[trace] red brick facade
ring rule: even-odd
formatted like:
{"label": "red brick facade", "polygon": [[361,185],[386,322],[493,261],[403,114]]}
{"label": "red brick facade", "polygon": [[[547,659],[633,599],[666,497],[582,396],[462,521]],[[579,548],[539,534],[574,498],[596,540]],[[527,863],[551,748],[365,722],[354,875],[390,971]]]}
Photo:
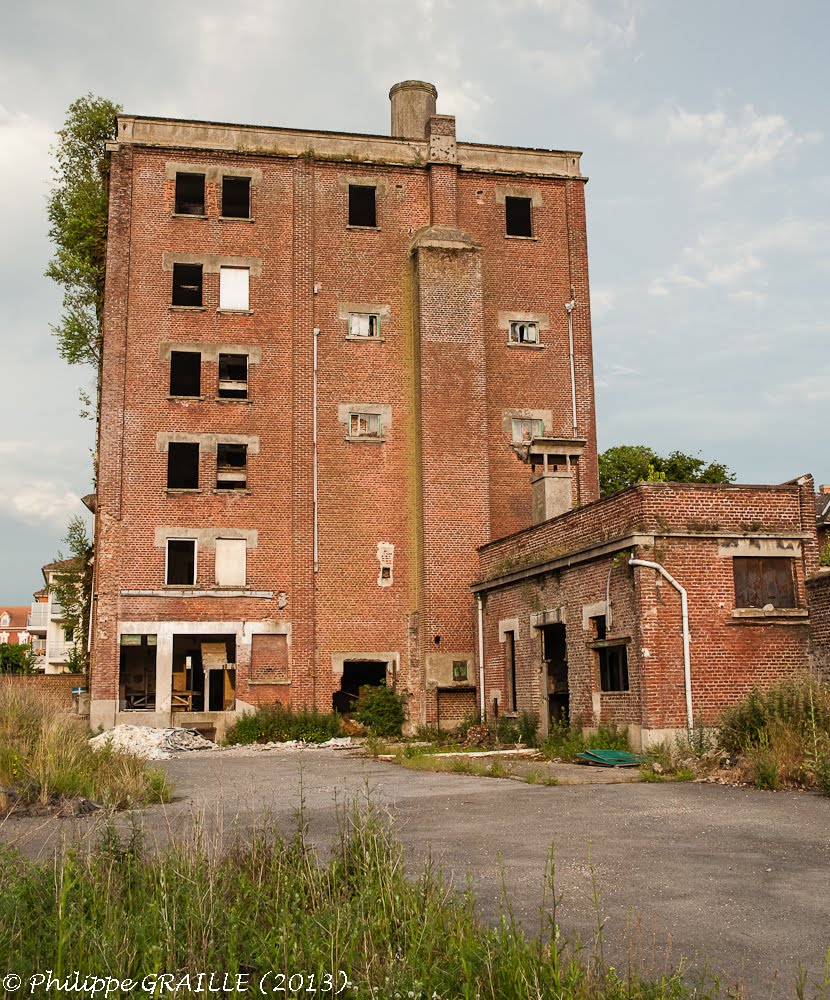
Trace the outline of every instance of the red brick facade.
{"label": "red brick facade", "polygon": [[[92,691],[92,726],[124,721],[214,723],[229,707],[195,709],[191,693],[175,694],[183,637],[233,637],[236,708],[276,700],[328,710],[348,663],[386,663],[386,677],[409,695],[412,722],[436,722],[440,690],[455,715],[475,678],[475,603],[468,586],[478,575],[476,547],[531,524],[530,473],[511,446],[511,420],[531,414],[543,421],[545,436],[586,441],[573,478],[573,497],[583,505],[597,498],[597,479],[584,197],[578,154],[456,144],[453,118],[436,115],[413,137],[353,136],[122,117],[111,150],[111,188],[97,499]],[[130,642],[155,659],[154,698],[126,701],[119,657]],[[246,538],[245,586],[220,588],[215,583],[216,540]],[[247,485],[243,490],[217,490],[217,441],[247,443]],[[169,443],[199,443],[198,490],[167,489]],[[164,556],[169,539],[196,539],[196,584],[168,586]],[[217,399],[218,357],[222,353],[248,355],[248,399]],[[201,354],[199,397],[170,397],[171,351]],[[219,310],[219,267],[249,268],[250,309]],[[203,265],[202,307],[171,306],[174,265]],[[222,217],[222,177],[250,178],[250,219]],[[176,174],[205,175],[203,214],[176,213]],[[377,226],[348,225],[349,185],[375,188]],[[506,235],[506,197],[532,201],[532,236]],[[251,668],[252,635],[285,636],[274,665]],[[509,317],[528,317],[539,325],[541,346],[509,343]],[[349,432],[351,412],[377,413],[383,424],[379,437],[357,438]],[[574,362],[577,426],[573,427],[566,302],[574,298]],[[350,336],[349,313],[379,315],[380,337]],[[453,663],[467,662],[468,680],[453,679]]]}
{"label": "red brick facade", "polygon": [[[756,685],[766,685],[807,668],[810,652],[807,580],[818,569],[811,477],[794,483],[770,487],[644,484],[481,548],[481,578],[475,589],[484,602],[487,709],[537,712],[546,728],[556,695],[548,701],[548,674],[557,669],[556,654],[544,647],[544,629],[560,629],[567,647],[559,665],[566,675],[569,717],[588,727],[604,721],[629,726],[635,740],[655,741],[687,725],[680,593],[657,569],[628,563],[631,558],[658,563],[687,592],[690,641],[690,677],[694,721],[713,723],[721,710]],[[793,587],[785,606],[741,607],[738,559],[757,569],[784,567]],[[600,662],[604,647],[624,647],[628,678],[623,690],[603,690]],[[508,641],[504,632],[514,632],[516,705],[511,705]],[[604,639],[595,635],[597,617],[608,623]]]}

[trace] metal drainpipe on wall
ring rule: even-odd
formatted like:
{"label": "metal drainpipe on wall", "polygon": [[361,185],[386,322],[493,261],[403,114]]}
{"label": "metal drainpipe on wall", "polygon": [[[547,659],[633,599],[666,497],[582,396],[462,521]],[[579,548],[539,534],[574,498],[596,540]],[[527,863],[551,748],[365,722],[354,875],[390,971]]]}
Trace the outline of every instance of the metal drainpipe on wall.
{"label": "metal drainpipe on wall", "polygon": [[572,295],[570,301],[566,303],[564,307],[567,313],[568,323],[570,369],[572,406],[572,433],[575,438],[577,435],[577,410],[576,403],[575,370],[573,328],[573,312],[576,304],[574,298],[572,289]]}
{"label": "metal drainpipe on wall", "polygon": [[693,710],[690,665],[690,645],[687,591],[659,563],[648,560],[637,559],[632,556],[629,561],[629,566],[640,566],[654,569],[658,572],[680,593],[681,601],[683,641],[684,675],[687,722],[688,735],[691,742],[693,731]]}
{"label": "metal drainpipe on wall", "polygon": [[318,532],[318,467],[317,436],[318,432],[317,421],[317,382],[318,360],[318,339],[320,332],[320,328],[314,328],[313,333],[313,433],[312,437],[313,457],[313,572],[317,574],[319,567]]}
{"label": "metal drainpipe on wall", "polygon": [[479,670],[479,700],[480,706],[481,722],[484,723],[486,712],[485,689],[484,652],[484,630],[483,601],[480,595],[476,595],[478,616],[478,648]]}

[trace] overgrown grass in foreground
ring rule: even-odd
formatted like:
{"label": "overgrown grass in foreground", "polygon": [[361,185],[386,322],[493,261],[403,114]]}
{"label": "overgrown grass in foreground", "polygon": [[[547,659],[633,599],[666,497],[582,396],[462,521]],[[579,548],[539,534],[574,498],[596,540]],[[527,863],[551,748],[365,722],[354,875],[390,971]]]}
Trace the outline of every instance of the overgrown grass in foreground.
{"label": "overgrown grass in foreground", "polygon": [[225,742],[230,745],[274,742],[299,741],[321,743],[341,734],[341,717],[335,712],[326,714],[306,709],[293,710],[279,703],[259,707],[256,712],[242,716],[227,731]]}
{"label": "overgrown grass in foreground", "polygon": [[590,955],[564,948],[554,921],[555,906],[544,910],[539,937],[528,938],[514,921],[507,905],[499,927],[486,927],[475,918],[471,897],[456,896],[433,867],[405,876],[402,849],[372,812],[344,821],[339,845],[329,862],[321,863],[300,833],[292,839],[260,835],[223,849],[194,842],[162,854],[146,852],[138,836],[123,842],[112,832],[88,855],[75,854],[49,863],[34,863],[8,853],[0,854],[0,966],[24,978],[44,969],[140,979],[150,973],[248,973],[254,983],[269,970],[314,975],[318,985],[326,973],[345,972],[354,987],[341,995],[362,998],[479,998],[527,1000],[533,997],[634,999],[690,997],[677,974],[646,980],[635,973],[625,976],[603,966],[600,946]]}
{"label": "overgrown grass in foreground", "polygon": [[0,812],[17,803],[44,805],[57,798],[87,798],[109,807],[117,808],[170,800],[170,788],[161,769],[148,767],[144,761],[132,755],[107,749],[98,751],[91,749],[87,724],[56,705],[54,700],[33,689],[20,688],[0,681]]}

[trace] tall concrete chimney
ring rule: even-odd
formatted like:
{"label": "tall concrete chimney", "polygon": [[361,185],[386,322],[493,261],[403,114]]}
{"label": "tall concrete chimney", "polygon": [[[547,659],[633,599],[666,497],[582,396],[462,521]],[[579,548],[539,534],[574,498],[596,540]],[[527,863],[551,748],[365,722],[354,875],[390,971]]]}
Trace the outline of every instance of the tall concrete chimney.
{"label": "tall concrete chimney", "polygon": [[391,136],[398,138],[425,139],[430,117],[436,114],[437,89],[427,81],[409,80],[394,84],[389,93],[391,104]]}

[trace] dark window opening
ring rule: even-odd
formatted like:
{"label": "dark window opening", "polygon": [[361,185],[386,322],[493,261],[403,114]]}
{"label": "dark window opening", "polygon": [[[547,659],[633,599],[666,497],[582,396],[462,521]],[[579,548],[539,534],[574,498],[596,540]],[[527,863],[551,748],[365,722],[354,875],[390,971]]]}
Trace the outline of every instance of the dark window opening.
{"label": "dark window opening", "polygon": [[381,569],[381,579],[386,580],[391,580],[391,567],[387,566],[383,566]]}
{"label": "dark window opening", "polygon": [[532,237],[531,198],[507,196],[505,200],[506,234],[511,236]]}
{"label": "dark window opening", "polygon": [[775,608],[796,608],[796,601],[793,559],[778,557],[735,557],[733,563],[736,608],[762,608],[769,604]]}
{"label": "dark window opening", "polygon": [[248,356],[243,354],[219,354],[218,367],[218,398],[239,399],[246,399],[248,395]]}
{"label": "dark window opening", "polygon": [[205,174],[176,173],[175,211],[177,214],[194,215],[205,215]]}
{"label": "dark window opening", "polygon": [[202,306],[202,286],[203,282],[202,265],[196,264],[182,264],[173,264],[172,304],[180,306]]}
{"label": "dark window opening", "polygon": [[198,489],[199,462],[199,443],[189,443],[171,442],[168,447],[168,462],[167,485],[169,489]]}
{"label": "dark window opening", "polygon": [[230,490],[245,489],[247,485],[247,446],[243,444],[220,444],[217,447],[217,489]]}
{"label": "dark window opening", "polygon": [[155,683],[156,679],[156,635],[123,634],[120,639],[119,690],[119,709],[131,711],[144,710],[154,711],[156,707]]}
{"label": "dark window opening", "polygon": [[507,693],[507,710],[511,712],[517,711],[517,693],[516,674],[515,651],[515,631],[506,631],[505,636],[506,685]]}
{"label": "dark window opening", "polygon": [[250,218],[250,178],[223,177],[222,190],[222,216],[230,218]]}
{"label": "dark window opening", "polygon": [[169,539],[167,543],[167,560],[166,583],[170,585],[193,585],[196,581],[196,541],[192,539]]}
{"label": "dark window opening", "polygon": [[350,226],[376,227],[376,188],[372,186],[349,185],[349,201],[348,220]]}
{"label": "dark window opening", "polygon": [[598,651],[600,675],[600,690],[604,692],[624,692],[629,690],[629,681],[627,661],[627,647],[622,645],[604,647]]}
{"label": "dark window opening", "polygon": [[333,710],[346,714],[353,710],[358,698],[360,689],[365,686],[378,686],[387,682],[387,663],[382,661],[345,661],[343,665],[343,673],[340,689],[333,694],[332,699]]}
{"label": "dark window opening", "polygon": [[553,623],[542,627],[542,653],[545,664],[547,680],[549,722],[556,724],[569,724],[569,681],[566,631],[565,624]]}
{"label": "dark window opening", "polygon": [[201,352],[181,351],[172,351],[170,361],[170,396],[200,396]]}
{"label": "dark window opening", "polygon": [[602,615],[588,618],[593,641],[604,641],[606,638],[606,616]]}

